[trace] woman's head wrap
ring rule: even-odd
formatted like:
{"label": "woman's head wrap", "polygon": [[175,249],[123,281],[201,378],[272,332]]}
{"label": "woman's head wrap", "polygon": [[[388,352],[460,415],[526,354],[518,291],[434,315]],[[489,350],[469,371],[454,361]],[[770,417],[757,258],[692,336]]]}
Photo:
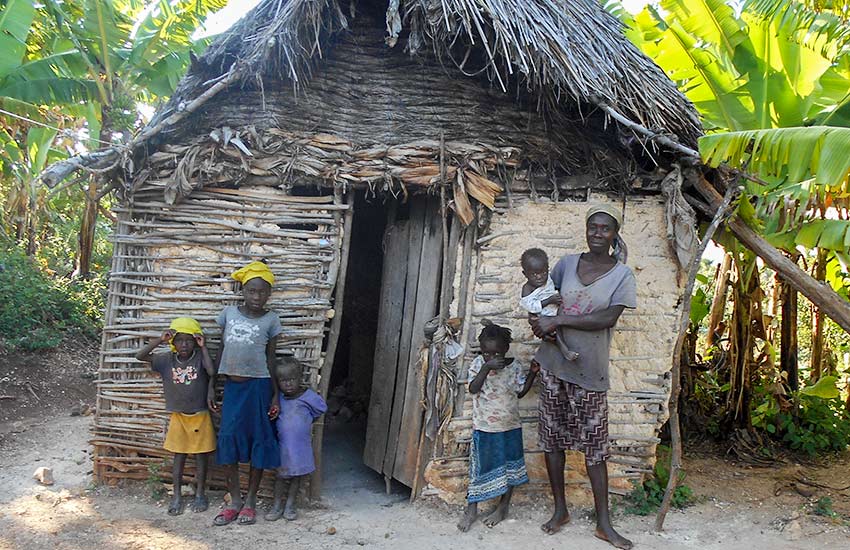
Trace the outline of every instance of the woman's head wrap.
{"label": "woman's head wrap", "polygon": [[[199,334],[204,334],[201,327],[197,320],[189,317],[180,317],[172,320],[169,328],[177,333],[184,333],[192,335]],[[172,352],[177,352],[176,348],[173,344],[173,339],[169,342]]]}
{"label": "woman's head wrap", "polygon": [[619,233],[623,223],[623,217],[622,210],[610,204],[598,204],[590,207],[587,211],[585,217],[586,223],[594,215],[598,213],[603,213],[608,215],[613,218],[617,225],[617,233],[612,244],[613,248],[613,256],[620,262],[626,264],[628,251],[625,243]]}
{"label": "woman's head wrap", "polygon": [[607,204],[598,204],[590,207],[588,210],[585,217],[586,223],[594,215],[598,213],[605,213],[614,219],[617,224],[617,230],[621,229],[623,222],[623,218],[622,211],[613,205]]}
{"label": "woman's head wrap", "polygon": [[233,279],[243,284],[243,285],[252,279],[260,277],[270,285],[274,284],[275,278],[271,270],[264,262],[254,261],[236,271],[231,275]]}

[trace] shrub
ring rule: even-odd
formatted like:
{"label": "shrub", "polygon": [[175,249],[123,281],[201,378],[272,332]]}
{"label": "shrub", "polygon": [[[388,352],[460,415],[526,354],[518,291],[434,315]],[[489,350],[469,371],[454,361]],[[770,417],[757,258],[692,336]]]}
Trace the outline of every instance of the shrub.
{"label": "shrub", "polygon": [[0,336],[6,346],[28,350],[36,350],[54,347],[59,344],[67,331],[86,337],[95,337],[98,331],[104,302],[105,276],[97,276],[89,280],[53,279],[20,250],[12,246],[2,246],[0,251]]}
{"label": "shrub", "polygon": [[834,377],[824,377],[816,384],[791,395],[793,406],[788,410],[783,410],[771,396],[756,408],[753,414],[753,425],[767,432],[773,438],[782,442],[793,450],[804,452],[810,457],[827,452],[839,452],[845,450],[850,443],[850,414],[841,400],[835,387]]}
{"label": "shrub", "polygon": [[[656,512],[661,504],[669,478],[669,470],[667,466],[670,451],[669,447],[659,445],[658,450],[658,455],[652,477],[648,478],[643,484],[633,482],[633,489],[625,498],[626,502],[625,513],[643,516]],[[671,508],[681,509],[691,504],[695,501],[693,490],[682,482],[686,476],[680,471],[678,483],[671,500]]]}

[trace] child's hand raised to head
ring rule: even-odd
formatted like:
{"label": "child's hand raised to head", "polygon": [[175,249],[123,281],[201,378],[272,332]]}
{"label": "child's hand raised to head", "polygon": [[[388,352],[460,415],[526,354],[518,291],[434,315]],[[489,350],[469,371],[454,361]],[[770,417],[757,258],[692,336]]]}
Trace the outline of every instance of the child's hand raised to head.
{"label": "child's hand raised to head", "polygon": [[205,347],[205,337],[203,334],[197,333],[199,334],[194,334],[193,336],[198,347],[202,348]]}
{"label": "child's hand raised to head", "polygon": [[176,334],[176,331],[172,329],[166,329],[162,334],[160,338],[161,342],[165,342],[170,343]]}

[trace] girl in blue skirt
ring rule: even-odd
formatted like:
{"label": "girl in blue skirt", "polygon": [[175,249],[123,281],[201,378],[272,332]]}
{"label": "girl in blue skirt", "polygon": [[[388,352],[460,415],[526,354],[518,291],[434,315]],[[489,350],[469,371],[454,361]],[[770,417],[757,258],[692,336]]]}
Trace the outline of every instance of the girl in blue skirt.
{"label": "girl in blue skirt", "polygon": [[470,451],[469,485],[467,493],[468,507],[457,528],[465,533],[478,517],[478,503],[492,498],[501,497],[494,511],[482,520],[489,528],[503,520],[507,515],[514,487],[528,482],[524,458],[522,434],[518,400],[530,390],[539,369],[534,362],[526,375],[517,360],[506,357],[511,341],[511,330],[485,321],[485,325],[479,336],[480,355],[470,365],[468,373],[468,389],[473,399],[473,435]]}
{"label": "girl in blue skirt", "polygon": [[[214,525],[226,525],[238,519],[239,524],[255,524],[257,493],[264,469],[274,469],[280,466],[280,456],[272,422],[279,414],[277,385],[272,383],[275,369],[275,348],[282,326],[278,315],[264,307],[269,298],[274,280],[271,270],[263,262],[253,262],[233,273],[232,277],[241,283],[244,300],[243,306],[226,306],[216,321],[222,328],[221,348],[218,358],[218,374],[226,376],[221,412],[222,418],[217,440],[216,461],[228,468],[228,485],[231,501],[214,519]],[[243,502],[240,490],[238,463],[250,463],[248,492]]]}

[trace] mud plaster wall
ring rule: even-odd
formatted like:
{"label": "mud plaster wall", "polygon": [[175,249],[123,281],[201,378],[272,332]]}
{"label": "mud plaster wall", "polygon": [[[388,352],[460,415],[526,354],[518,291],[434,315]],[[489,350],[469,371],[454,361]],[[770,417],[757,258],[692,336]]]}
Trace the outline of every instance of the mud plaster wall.
{"label": "mud plaster wall", "polygon": [[[628,265],[636,275],[638,308],[624,312],[618,323],[611,349],[609,405],[611,456],[609,469],[611,490],[629,490],[631,481],[652,470],[659,429],[668,416],[669,373],[678,317],[680,289],[676,264],[667,244],[663,203],[660,198],[628,198],[625,207],[625,221],[621,233],[629,248]],[[551,268],[563,254],[585,251],[584,214],[591,204],[613,201],[605,197],[591,195],[588,202],[555,202],[515,198],[512,208],[493,215],[488,235],[496,237],[482,244],[473,258],[471,281],[467,309],[471,314],[463,329],[462,340],[467,350],[458,369],[458,380],[465,381],[467,366],[477,351],[477,336],[484,318],[511,328],[515,337],[510,352],[527,366],[538,344],[518,304],[520,290],[524,281],[519,264],[520,255],[526,248],[539,247],[548,252]],[[471,433],[471,400],[460,383],[461,411],[446,430],[442,455],[431,462],[426,469],[427,493],[435,493],[445,500],[457,502],[465,498],[468,463],[466,459]],[[531,481],[522,491],[548,491],[548,485],[543,456],[537,445],[537,387],[520,402],[526,461]],[[589,494],[582,454],[570,452],[568,456],[567,482],[573,499],[586,499]],[[461,296],[459,274],[456,280],[455,296]],[[453,303],[453,315],[458,313],[458,303]]]}

